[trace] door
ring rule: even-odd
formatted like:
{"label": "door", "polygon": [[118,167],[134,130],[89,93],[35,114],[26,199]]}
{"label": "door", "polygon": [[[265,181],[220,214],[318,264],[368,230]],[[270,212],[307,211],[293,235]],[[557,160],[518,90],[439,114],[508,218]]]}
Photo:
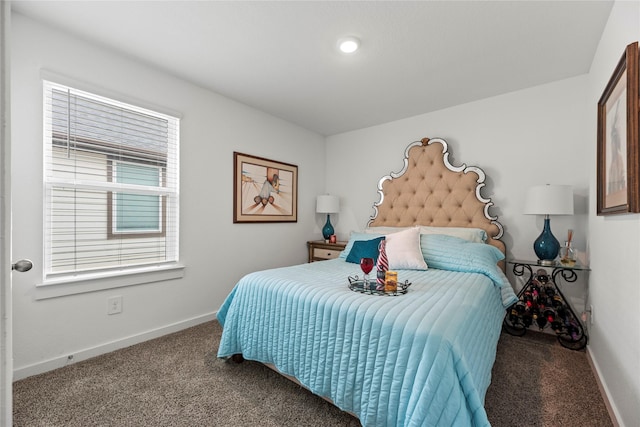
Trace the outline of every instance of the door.
{"label": "door", "polygon": [[13,374],[12,351],[12,322],[11,269],[11,218],[10,147],[10,98],[9,59],[10,1],[1,1],[0,6],[0,121],[0,246],[0,389],[0,425],[7,426],[12,426],[12,382]]}

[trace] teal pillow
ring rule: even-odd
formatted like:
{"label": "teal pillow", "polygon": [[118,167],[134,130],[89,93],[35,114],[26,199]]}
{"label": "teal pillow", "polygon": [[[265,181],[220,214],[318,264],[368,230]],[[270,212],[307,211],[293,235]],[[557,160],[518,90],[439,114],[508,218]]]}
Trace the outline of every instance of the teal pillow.
{"label": "teal pillow", "polygon": [[379,243],[386,238],[383,235],[382,237],[378,237],[371,240],[354,241],[350,251],[346,259],[346,262],[355,263],[359,264],[361,258],[374,258],[374,264],[377,260],[379,253]]}
{"label": "teal pillow", "polygon": [[352,232],[346,246],[344,250],[340,253],[339,258],[346,259],[350,252],[352,248],[355,241],[362,241],[375,239],[384,236],[381,234],[353,232]]}

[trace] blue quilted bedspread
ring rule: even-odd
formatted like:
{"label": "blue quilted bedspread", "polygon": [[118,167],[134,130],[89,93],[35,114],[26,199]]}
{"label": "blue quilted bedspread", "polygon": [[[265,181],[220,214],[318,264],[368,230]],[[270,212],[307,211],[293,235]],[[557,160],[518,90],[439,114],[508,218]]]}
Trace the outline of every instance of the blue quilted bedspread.
{"label": "blue quilted bedspread", "polygon": [[[508,282],[497,283],[482,273],[456,272],[431,268],[425,271],[399,270],[398,280],[412,282],[407,294],[395,297],[366,295],[348,290],[347,276],[362,275],[358,265],[336,259],[252,273],[241,279],[218,311],[218,319],[224,327],[217,357],[226,357],[241,353],[247,359],[272,364],[281,372],[294,377],[315,394],[328,398],[341,409],[355,414],[364,426],[484,426],[489,424],[483,404],[488,387],[505,309],[514,297]],[[500,288],[505,286],[510,288],[506,298]]]}

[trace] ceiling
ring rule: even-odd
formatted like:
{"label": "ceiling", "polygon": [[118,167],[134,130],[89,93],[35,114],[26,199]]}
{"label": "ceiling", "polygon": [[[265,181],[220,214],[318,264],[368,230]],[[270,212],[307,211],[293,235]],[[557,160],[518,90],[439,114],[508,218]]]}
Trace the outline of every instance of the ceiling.
{"label": "ceiling", "polygon": [[[324,135],[331,135],[405,118],[509,92],[587,73],[612,6],[612,1],[235,1],[14,1],[12,7],[14,11],[65,30],[76,36],[151,65],[198,85]],[[336,48],[337,39],[350,34],[361,39],[361,49],[352,55],[341,54]]]}

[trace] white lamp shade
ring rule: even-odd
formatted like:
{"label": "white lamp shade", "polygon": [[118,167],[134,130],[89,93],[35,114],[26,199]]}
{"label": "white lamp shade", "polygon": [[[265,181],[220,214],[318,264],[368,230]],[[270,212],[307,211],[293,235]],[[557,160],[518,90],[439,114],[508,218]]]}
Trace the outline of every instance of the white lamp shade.
{"label": "white lamp shade", "polygon": [[339,213],[339,197],[331,195],[321,195],[317,197],[316,213]]}
{"label": "white lamp shade", "polygon": [[574,212],[573,193],[571,185],[552,185],[547,184],[532,187],[527,190],[524,206],[524,214],[553,215],[572,215]]}

